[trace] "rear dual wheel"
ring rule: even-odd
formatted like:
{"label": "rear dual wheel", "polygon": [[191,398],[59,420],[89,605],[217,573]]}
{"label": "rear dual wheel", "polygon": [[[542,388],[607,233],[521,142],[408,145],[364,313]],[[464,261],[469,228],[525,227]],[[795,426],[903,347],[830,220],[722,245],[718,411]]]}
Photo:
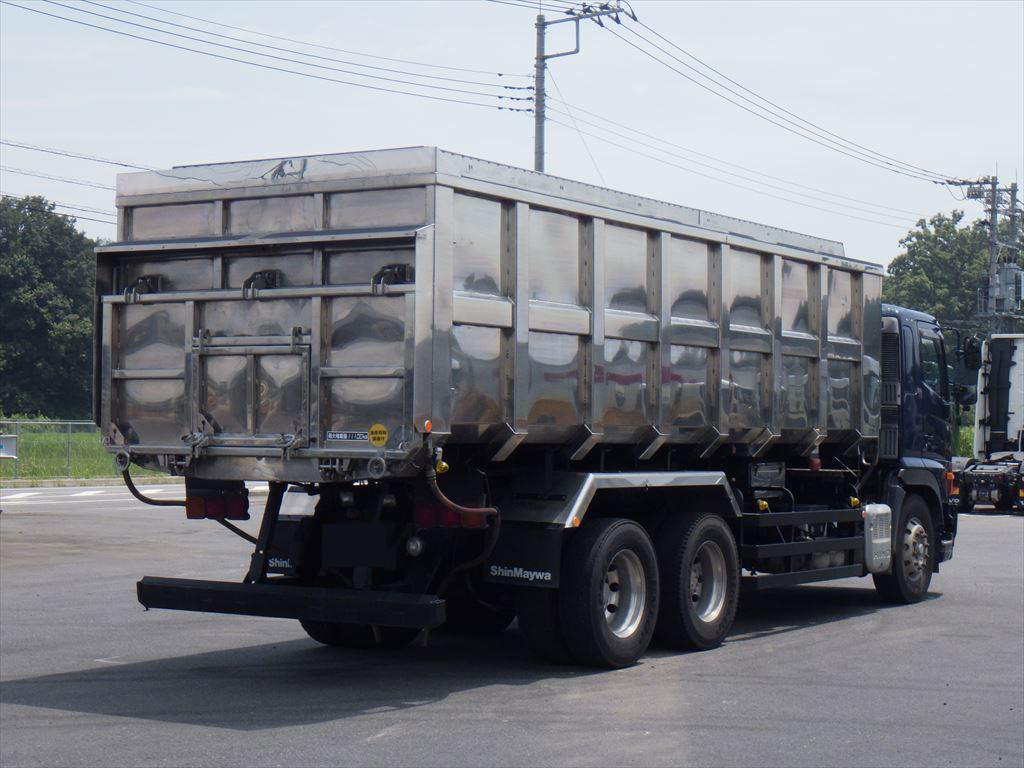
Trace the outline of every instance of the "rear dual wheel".
{"label": "rear dual wheel", "polygon": [[655,638],[658,642],[671,648],[705,650],[719,646],[732,627],[738,605],[740,573],[736,544],[730,528],[720,516],[712,514],[683,515],[670,519],[658,532],[658,559],[662,580],[662,599]]}
{"label": "rear dual wheel", "polygon": [[659,595],[657,557],[647,532],[635,522],[622,519],[595,519],[574,534],[567,546],[563,559],[561,585],[558,589],[522,588],[517,595],[517,611],[520,627],[534,653],[544,659],[561,663],[572,661],[593,666],[619,668],[631,665],[646,651],[654,631],[657,616]]}
{"label": "rear dual wheel", "polygon": [[374,627],[370,625],[312,621],[302,620],[301,625],[310,637],[320,643],[335,647],[389,650],[396,650],[405,647],[415,639],[421,630],[413,628],[380,626]]}

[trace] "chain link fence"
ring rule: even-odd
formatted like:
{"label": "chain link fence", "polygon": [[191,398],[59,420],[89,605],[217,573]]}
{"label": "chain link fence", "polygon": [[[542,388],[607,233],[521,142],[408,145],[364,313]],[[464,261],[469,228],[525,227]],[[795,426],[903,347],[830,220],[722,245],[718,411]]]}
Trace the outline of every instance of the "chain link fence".
{"label": "chain link fence", "polygon": [[90,478],[115,477],[119,474],[114,467],[113,457],[104,450],[99,430],[91,421],[15,420],[0,420],[0,440],[3,446],[0,455],[0,480],[43,480],[67,478],[83,479]]}

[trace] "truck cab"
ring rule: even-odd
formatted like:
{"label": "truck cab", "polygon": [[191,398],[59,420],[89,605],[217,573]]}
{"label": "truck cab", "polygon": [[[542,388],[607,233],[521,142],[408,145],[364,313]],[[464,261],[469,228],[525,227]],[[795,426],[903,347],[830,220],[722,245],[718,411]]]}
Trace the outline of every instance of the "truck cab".
{"label": "truck cab", "polygon": [[898,509],[906,494],[912,493],[923,498],[929,505],[941,543],[936,559],[936,565],[952,556],[959,505],[959,489],[950,472],[954,441],[958,424],[959,403],[966,398],[953,373],[962,365],[962,354],[948,340],[936,318],[923,312],[883,303],[882,384],[882,432],[879,457],[891,467],[886,495],[894,509]]}
{"label": "truck cab", "polygon": [[969,511],[976,504],[991,504],[998,511],[1024,513],[1024,334],[995,334],[981,345],[980,365],[978,375],[973,454],[958,477],[962,495],[962,511]]}

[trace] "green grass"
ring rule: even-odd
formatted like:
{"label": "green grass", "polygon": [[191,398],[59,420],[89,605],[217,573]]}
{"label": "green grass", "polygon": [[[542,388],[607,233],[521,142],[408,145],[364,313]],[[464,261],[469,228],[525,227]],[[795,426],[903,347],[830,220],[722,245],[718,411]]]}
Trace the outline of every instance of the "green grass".
{"label": "green grass", "polygon": [[960,426],[959,433],[955,437],[953,451],[953,456],[973,456],[973,449],[974,431],[973,426],[970,425]]}
{"label": "green grass", "polygon": [[[32,424],[21,424],[18,445],[18,479],[97,478],[119,476],[114,466],[113,455],[106,452],[102,445],[99,431],[86,425],[73,424],[70,439],[70,466],[68,451],[68,436],[66,424],[40,422]],[[15,479],[15,460],[3,458],[0,462],[0,481]],[[14,424],[0,422],[0,434],[11,435],[15,433]],[[132,473],[145,474],[158,474],[135,468]]]}

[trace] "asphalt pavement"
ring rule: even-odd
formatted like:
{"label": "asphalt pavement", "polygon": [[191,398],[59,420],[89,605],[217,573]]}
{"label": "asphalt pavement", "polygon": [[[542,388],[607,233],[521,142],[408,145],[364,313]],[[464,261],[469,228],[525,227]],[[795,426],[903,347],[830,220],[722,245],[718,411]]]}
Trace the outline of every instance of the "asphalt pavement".
{"label": "asphalt pavement", "polygon": [[[744,599],[732,634],[721,648],[706,653],[651,652],[633,668],[613,672],[551,666],[529,657],[514,626],[497,638],[472,639],[432,633],[429,644],[395,652],[345,651],[318,646],[293,621],[142,610],[134,596],[135,581],[144,575],[237,580],[248,567],[249,545],[209,521],[186,521],[181,509],[145,507],[120,487],[0,490],[0,766],[575,765],[1024,766],[1024,518],[982,513],[962,516],[954,560],[933,578],[931,598],[913,607],[880,605],[868,578],[777,591]],[[181,486],[146,491],[170,499]]]}

